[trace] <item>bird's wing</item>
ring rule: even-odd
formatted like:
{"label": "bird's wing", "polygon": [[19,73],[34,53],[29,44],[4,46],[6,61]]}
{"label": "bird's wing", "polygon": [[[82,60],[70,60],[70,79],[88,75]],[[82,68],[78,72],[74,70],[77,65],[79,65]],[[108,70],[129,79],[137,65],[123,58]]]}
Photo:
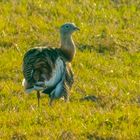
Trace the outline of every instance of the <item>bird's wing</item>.
{"label": "bird's wing", "polygon": [[[64,65],[61,61],[61,60],[58,59],[57,61],[59,61],[55,64],[59,63],[58,64],[56,67],[58,68],[55,69],[56,73],[52,76],[55,76],[51,78],[50,81],[47,81],[48,85],[45,89],[44,91],[43,89],[43,93],[48,94],[50,97],[53,96],[53,98],[59,98],[65,94],[63,93],[67,93],[71,88],[74,81],[74,78],[72,69],[69,63],[64,63]],[[51,86],[52,85],[54,86]]]}
{"label": "bird's wing", "polygon": [[64,61],[59,57],[58,57],[55,63],[55,67],[52,72],[52,75],[50,79],[45,81],[45,85],[48,87],[51,87],[57,84],[62,78],[63,74],[65,70],[65,68]]}
{"label": "bird's wing", "polygon": [[49,94],[57,87],[59,86],[57,85],[62,85],[62,84],[64,80],[66,71],[66,67],[65,63],[61,57],[58,57],[55,64],[55,69],[53,69],[52,76],[48,81],[45,81],[45,85],[46,87],[44,91],[43,89],[43,93]]}
{"label": "bird's wing", "polygon": [[67,63],[66,66],[66,79],[65,77],[66,80],[65,81],[69,88],[71,88],[74,82],[74,72],[73,71],[70,63]]}

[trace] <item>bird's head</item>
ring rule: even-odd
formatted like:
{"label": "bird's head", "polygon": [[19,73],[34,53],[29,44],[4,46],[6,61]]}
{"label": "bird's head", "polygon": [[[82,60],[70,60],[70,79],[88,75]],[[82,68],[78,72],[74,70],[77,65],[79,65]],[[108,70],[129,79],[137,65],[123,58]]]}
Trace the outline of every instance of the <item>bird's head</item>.
{"label": "bird's head", "polygon": [[73,23],[67,23],[63,24],[60,28],[60,34],[63,35],[70,35],[74,32],[78,30],[81,30]]}

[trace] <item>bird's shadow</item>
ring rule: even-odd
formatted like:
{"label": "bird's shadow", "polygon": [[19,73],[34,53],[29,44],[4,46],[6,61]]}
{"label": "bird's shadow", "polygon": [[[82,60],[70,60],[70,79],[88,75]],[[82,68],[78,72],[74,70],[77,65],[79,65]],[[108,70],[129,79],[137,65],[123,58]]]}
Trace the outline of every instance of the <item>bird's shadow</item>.
{"label": "bird's shadow", "polygon": [[97,97],[93,95],[87,95],[85,96],[79,99],[81,100],[78,101],[82,102],[84,101],[88,101],[97,102],[98,101],[98,97]]}

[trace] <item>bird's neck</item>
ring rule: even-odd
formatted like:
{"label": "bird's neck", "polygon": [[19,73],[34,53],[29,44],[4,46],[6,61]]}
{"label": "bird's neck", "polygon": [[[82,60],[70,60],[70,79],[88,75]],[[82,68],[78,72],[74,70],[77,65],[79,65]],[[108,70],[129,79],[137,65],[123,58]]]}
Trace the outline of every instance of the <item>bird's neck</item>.
{"label": "bird's neck", "polygon": [[76,51],[75,44],[74,43],[71,35],[61,35],[61,49],[64,55],[69,62],[71,62],[73,59],[75,55]]}

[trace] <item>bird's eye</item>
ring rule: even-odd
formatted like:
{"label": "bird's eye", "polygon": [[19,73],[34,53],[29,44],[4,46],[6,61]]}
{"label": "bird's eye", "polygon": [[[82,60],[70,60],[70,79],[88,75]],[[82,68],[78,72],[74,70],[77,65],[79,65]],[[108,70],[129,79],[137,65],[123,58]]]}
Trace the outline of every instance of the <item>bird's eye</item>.
{"label": "bird's eye", "polygon": [[67,29],[70,27],[67,25],[64,27]]}

